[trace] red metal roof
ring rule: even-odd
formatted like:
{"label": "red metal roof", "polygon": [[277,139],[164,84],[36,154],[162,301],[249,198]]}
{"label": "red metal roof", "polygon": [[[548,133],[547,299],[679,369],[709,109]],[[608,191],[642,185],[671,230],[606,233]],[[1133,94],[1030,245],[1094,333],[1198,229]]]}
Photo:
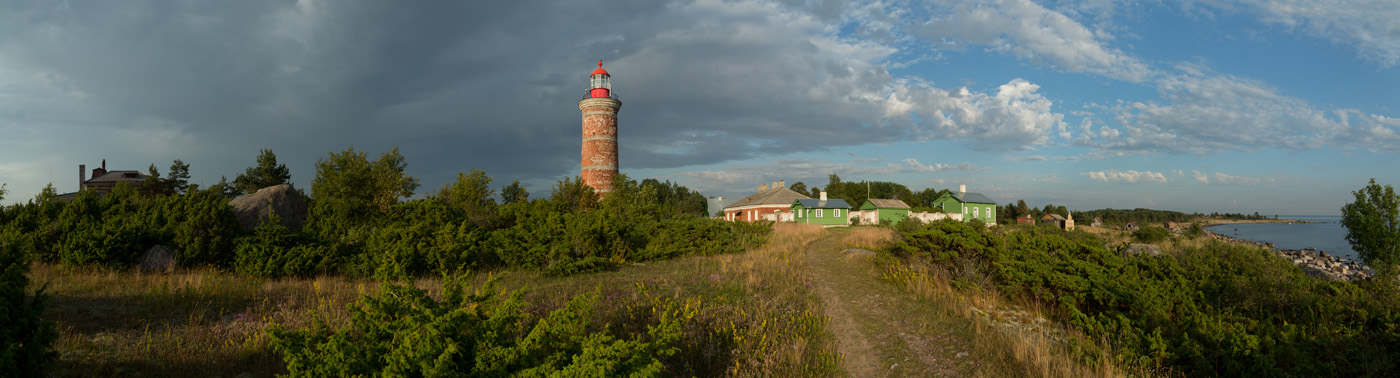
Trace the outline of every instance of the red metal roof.
{"label": "red metal roof", "polygon": [[602,68],[602,62],[601,59],[598,63],[598,68],[593,71],[589,76],[602,74],[603,75],[610,75],[606,70]]}

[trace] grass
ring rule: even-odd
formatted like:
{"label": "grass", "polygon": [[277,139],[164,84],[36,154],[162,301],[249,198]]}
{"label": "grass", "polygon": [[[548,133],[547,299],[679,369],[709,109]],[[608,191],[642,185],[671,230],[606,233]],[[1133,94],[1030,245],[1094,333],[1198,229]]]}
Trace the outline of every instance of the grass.
{"label": "grass", "polygon": [[[884,256],[871,259],[873,268],[882,270],[883,279],[929,302],[928,311],[938,312],[951,319],[949,323],[967,335],[974,355],[983,356],[983,365],[977,376],[1101,377],[1120,377],[1132,375],[1152,375],[1147,372],[1127,372],[1112,364],[1112,355],[1104,342],[1087,340],[1084,336],[1048,320],[1037,303],[1007,299],[985,284],[968,289],[955,288],[952,282],[961,277],[975,282],[986,281],[987,277],[963,277],[980,269],[962,269],[956,273],[936,266]],[[885,228],[868,228],[864,230],[857,229],[847,236],[843,244],[879,248],[895,237],[893,231]],[[1078,354],[1072,348],[1083,347],[1098,351],[1087,356],[1088,361],[1073,357]],[[871,245],[869,240],[879,240],[881,244]]]}
{"label": "grass", "polygon": [[45,316],[56,322],[61,335],[53,346],[60,356],[51,368],[51,374],[58,376],[266,376],[286,372],[281,360],[269,350],[263,329],[272,324],[302,327],[309,325],[314,314],[333,320],[346,321],[345,304],[353,302],[359,294],[377,286],[366,282],[356,282],[334,277],[307,279],[256,281],[217,271],[203,270],[184,270],[171,274],[155,275],[95,268],[65,268],[37,263],[31,267],[31,281],[36,285],[47,284],[50,297]]}
{"label": "grass", "polygon": [[[51,375],[60,377],[113,376],[148,377],[185,376],[218,377],[265,377],[287,372],[279,356],[270,349],[265,329],[274,324],[293,329],[308,327],[318,318],[335,327],[349,324],[347,307],[363,295],[378,293],[379,284],[371,280],[334,276],[299,279],[257,280],[215,270],[188,269],[169,274],[148,274],[97,267],[71,268],[35,263],[30,272],[33,289],[46,285],[50,298],[45,316],[56,323],[61,335],[53,346],[60,358],[51,366]],[[776,224],[767,245],[739,254],[678,259],[630,266],[616,271],[566,277],[546,277],[535,271],[513,270],[476,274],[469,279],[483,283],[489,274],[500,275],[500,289],[528,288],[525,299],[533,313],[543,314],[560,306],[573,296],[595,292],[600,295],[594,316],[619,332],[646,327],[635,311],[658,297],[700,308],[687,325],[681,353],[666,362],[698,376],[840,376],[839,361],[818,302],[809,290],[802,246],[824,232],[820,227]],[[442,290],[439,279],[417,279],[414,284],[435,294]]]}

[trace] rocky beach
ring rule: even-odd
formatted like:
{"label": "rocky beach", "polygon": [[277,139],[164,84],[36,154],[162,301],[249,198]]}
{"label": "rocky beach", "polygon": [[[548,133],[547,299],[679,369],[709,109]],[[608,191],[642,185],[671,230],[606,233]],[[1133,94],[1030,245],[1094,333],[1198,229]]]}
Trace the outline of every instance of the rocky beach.
{"label": "rocky beach", "polygon": [[1238,239],[1206,230],[1206,235],[1211,238],[1236,243],[1267,248],[1280,257],[1290,261],[1302,269],[1308,276],[1334,281],[1354,281],[1368,279],[1373,275],[1372,270],[1362,262],[1329,255],[1326,251],[1320,251],[1313,248],[1306,248],[1299,250],[1278,248],[1272,243],[1264,243]]}

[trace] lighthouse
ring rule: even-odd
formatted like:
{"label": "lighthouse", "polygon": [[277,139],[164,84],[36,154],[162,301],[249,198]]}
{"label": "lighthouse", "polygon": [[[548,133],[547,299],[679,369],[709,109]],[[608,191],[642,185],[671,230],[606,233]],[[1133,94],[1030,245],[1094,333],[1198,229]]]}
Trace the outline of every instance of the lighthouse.
{"label": "lighthouse", "polygon": [[582,116],[581,179],[586,184],[593,188],[595,192],[604,195],[613,190],[613,181],[619,172],[618,163],[617,114],[620,109],[621,103],[611,91],[609,72],[603,69],[601,59],[597,68],[590,74],[590,85],[578,106]]}

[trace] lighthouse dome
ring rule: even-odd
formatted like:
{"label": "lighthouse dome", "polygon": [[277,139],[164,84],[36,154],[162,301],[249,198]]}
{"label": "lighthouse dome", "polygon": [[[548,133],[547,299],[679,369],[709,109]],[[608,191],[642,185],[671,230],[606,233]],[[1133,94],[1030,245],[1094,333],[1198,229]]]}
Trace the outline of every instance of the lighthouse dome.
{"label": "lighthouse dome", "polygon": [[602,67],[602,62],[601,59],[598,63],[598,68],[593,71],[590,75],[590,76],[595,75],[608,75],[610,76],[608,72],[604,69]]}

